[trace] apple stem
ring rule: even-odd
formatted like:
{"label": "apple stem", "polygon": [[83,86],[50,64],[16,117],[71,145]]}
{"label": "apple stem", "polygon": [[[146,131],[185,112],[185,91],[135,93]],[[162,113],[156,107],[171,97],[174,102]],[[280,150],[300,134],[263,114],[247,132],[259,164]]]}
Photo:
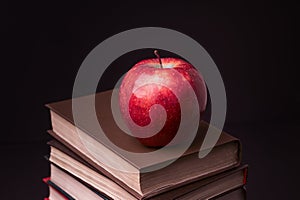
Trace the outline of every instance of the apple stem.
{"label": "apple stem", "polygon": [[159,60],[159,62],[162,69],[163,67],[161,60],[160,55],[159,55],[157,50],[154,50],[154,54],[156,55]]}

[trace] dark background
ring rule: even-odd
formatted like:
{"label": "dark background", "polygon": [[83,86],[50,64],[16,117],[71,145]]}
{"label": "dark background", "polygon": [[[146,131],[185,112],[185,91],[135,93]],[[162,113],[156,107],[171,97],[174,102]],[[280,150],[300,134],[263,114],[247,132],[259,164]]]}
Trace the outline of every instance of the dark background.
{"label": "dark background", "polygon": [[[243,146],[243,161],[250,165],[247,189],[249,199],[291,199],[297,195],[299,160],[299,109],[300,99],[296,66],[296,26],[298,22],[296,16],[296,5],[271,1],[263,1],[248,3],[222,1],[221,3],[214,1],[200,3],[178,2],[141,1],[136,4],[112,2],[90,4],[86,2],[54,3],[50,1],[46,3],[24,1],[23,3],[8,3],[1,7],[1,57],[2,107],[3,127],[0,139],[1,165],[1,199],[41,199],[48,195],[47,188],[42,182],[42,177],[49,176],[49,167],[43,156],[50,152],[45,142],[49,139],[45,131],[51,127],[48,110],[44,107],[45,103],[71,98],[73,83],[77,72],[83,60],[94,47],[107,38],[122,31],[133,28],[151,26],[170,28],[188,35],[200,43],[209,53],[217,65],[223,78],[227,92],[228,108],[225,130],[241,139]],[[126,71],[139,60],[151,56],[147,50],[130,53],[122,57],[111,66],[99,84],[99,91],[111,88],[118,73]]]}

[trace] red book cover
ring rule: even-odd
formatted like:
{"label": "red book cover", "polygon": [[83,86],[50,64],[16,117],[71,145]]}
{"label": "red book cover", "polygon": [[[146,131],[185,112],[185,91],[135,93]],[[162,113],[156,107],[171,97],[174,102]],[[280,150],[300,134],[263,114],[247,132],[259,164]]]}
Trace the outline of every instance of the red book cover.
{"label": "red book cover", "polygon": [[[43,178],[43,182],[45,182],[48,186],[52,188],[59,194],[65,199],[63,200],[76,200],[72,197],[62,189],[56,185],[56,184],[52,182],[50,177],[45,177],[47,178]],[[44,198],[44,200],[49,200],[49,198]]]}

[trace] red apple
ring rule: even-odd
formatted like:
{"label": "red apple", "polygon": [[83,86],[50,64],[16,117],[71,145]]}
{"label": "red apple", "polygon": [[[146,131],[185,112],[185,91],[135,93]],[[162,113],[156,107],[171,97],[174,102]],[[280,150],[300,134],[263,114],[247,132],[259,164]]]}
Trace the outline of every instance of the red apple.
{"label": "red apple", "polygon": [[[181,120],[182,110],[181,106],[183,102],[187,113],[195,111],[195,105],[189,105],[191,101],[187,96],[187,90],[193,90],[198,102],[199,113],[205,111],[207,100],[207,95],[205,83],[201,74],[190,63],[178,58],[160,58],[156,50],[155,53],[158,58],[143,60],[133,66],[127,73],[121,83],[119,94],[119,99],[121,114],[130,131],[143,145],[153,147],[161,147],[167,145],[175,136],[178,130]],[[189,83],[188,88],[186,83]],[[160,107],[162,106],[164,111]]]}

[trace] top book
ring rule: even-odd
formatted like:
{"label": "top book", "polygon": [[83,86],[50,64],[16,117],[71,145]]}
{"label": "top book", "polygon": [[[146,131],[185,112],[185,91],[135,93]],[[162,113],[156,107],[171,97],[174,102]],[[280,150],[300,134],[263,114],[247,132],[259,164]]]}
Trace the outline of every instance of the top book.
{"label": "top book", "polygon": [[[224,171],[239,165],[241,160],[241,145],[239,140],[223,132],[214,148],[206,157],[199,159],[198,154],[205,134],[209,126],[206,122],[200,121],[197,134],[193,142],[187,150],[177,159],[178,149],[176,145],[166,148],[158,154],[150,154],[158,149],[146,147],[139,143],[137,139],[123,132],[114,121],[111,109],[111,101],[112,90],[95,94],[95,107],[99,123],[105,134],[105,139],[98,129],[89,123],[91,116],[86,115],[83,121],[75,126],[72,110],[72,99],[52,103],[45,105],[50,109],[53,132],[52,130],[52,134],[55,138],[62,142],[94,167],[119,184],[131,193],[139,198],[149,197],[183,185]],[[88,101],[88,97],[84,96],[73,99],[79,105],[85,106]],[[172,164],[162,168],[158,167],[172,161]],[[106,142],[107,137],[111,142]],[[148,169],[159,169],[152,171]],[[140,157],[145,154],[144,158]]]}

